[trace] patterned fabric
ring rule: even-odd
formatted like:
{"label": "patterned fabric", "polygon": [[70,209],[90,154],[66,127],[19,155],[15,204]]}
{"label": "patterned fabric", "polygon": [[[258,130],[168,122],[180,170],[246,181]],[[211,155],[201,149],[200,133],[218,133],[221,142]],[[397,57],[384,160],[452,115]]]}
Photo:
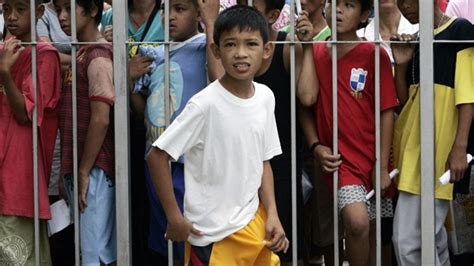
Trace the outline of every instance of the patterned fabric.
{"label": "patterned fabric", "polygon": [[[368,202],[366,198],[367,192],[364,186],[360,185],[349,185],[343,187],[339,189],[338,194],[338,205],[339,213],[346,206],[353,203],[360,202],[366,202],[368,209],[369,220],[372,220],[376,218],[376,206],[375,197],[372,197]],[[381,217],[393,217],[393,208],[391,199],[382,198],[381,209]]]}
{"label": "patterned fabric", "polygon": [[[84,46],[78,51],[77,59],[77,97],[78,141],[78,158],[82,158],[85,141],[90,120],[90,101],[102,101],[111,105],[113,104],[113,99],[106,99],[105,97],[95,96],[97,92],[90,96],[90,92],[95,90],[98,86],[89,85],[89,81],[88,68],[93,59],[100,57],[108,58],[112,59],[112,48],[110,44],[102,44],[104,45]],[[72,88],[71,69],[69,69],[64,79],[65,84],[61,93],[61,100],[59,126],[61,133],[61,176],[72,173],[73,159],[72,104]],[[115,174],[114,151],[113,119],[112,118],[108,130],[100,151],[96,158],[95,166],[104,170],[109,176],[114,177]],[[111,112],[111,118],[113,117]]]}

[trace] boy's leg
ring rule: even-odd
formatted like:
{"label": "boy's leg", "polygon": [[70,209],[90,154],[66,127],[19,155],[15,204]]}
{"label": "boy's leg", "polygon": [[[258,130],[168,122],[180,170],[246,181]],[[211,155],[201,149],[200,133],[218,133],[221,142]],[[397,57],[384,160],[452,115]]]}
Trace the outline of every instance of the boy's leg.
{"label": "boy's leg", "polygon": [[81,212],[80,220],[81,252],[83,265],[96,265],[100,262],[107,264],[114,262],[117,258],[116,243],[115,197],[115,187],[111,180],[102,169],[95,167],[91,170],[87,200],[88,206],[82,214]]}
{"label": "boy's leg", "polygon": [[[6,216],[0,215],[0,265],[35,265],[34,228],[34,219],[15,216]],[[52,265],[49,244],[47,233],[47,221],[43,220],[40,220],[40,260],[39,265]]]}
{"label": "boy's leg", "polygon": [[254,218],[247,226],[222,240],[203,247],[197,247],[186,244],[186,248],[185,265],[214,265],[240,265],[238,266],[257,265],[267,266],[274,265],[279,265],[280,263],[278,256],[268,249],[263,241],[265,237],[265,230],[266,214],[263,205],[260,205]]}
{"label": "boy's leg", "polygon": [[[421,214],[420,210],[421,206],[421,196],[401,191],[398,200],[394,220],[393,241],[396,258],[399,265],[421,265]],[[435,200],[435,236],[437,251],[437,255],[436,259],[439,265],[449,265],[449,257],[447,243],[447,236],[444,224],[449,206],[449,201],[443,200]]]}
{"label": "boy's leg", "polygon": [[369,261],[370,244],[369,239],[369,233],[370,227],[369,220],[368,207],[364,196],[367,194],[366,189],[360,185],[351,185],[349,186],[345,186],[339,189],[338,198],[338,207],[340,211],[344,225],[346,238],[346,245],[348,258],[351,265],[367,265]]}

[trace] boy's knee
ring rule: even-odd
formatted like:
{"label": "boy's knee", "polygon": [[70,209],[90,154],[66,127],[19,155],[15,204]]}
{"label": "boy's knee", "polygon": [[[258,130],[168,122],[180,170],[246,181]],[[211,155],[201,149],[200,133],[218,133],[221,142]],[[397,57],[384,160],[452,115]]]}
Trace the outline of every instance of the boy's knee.
{"label": "boy's knee", "polygon": [[348,234],[354,237],[358,237],[367,236],[369,235],[370,226],[368,220],[366,219],[348,219],[344,224],[346,230],[346,234]]}

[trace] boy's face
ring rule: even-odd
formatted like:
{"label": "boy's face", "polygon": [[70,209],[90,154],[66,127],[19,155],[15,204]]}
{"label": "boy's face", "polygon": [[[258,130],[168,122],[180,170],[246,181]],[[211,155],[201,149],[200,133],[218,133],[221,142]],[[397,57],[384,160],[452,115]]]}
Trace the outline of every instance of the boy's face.
{"label": "boy's face", "polygon": [[[362,12],[360,0],[337,0],[336,11],[337,33],[346,33],[355,32],[358,28],[361,23],[365,23],[368,19],[370,12],[368,11]],[[329,26],[332,27],[332,1],[328,1],[326,5],[326,20]]]}
{"label": "boy's face", "polygon": [[415,24],[419,23],[419,7],[418,0],[398,0],[398,6],[400,10],[403,15],[411,24]]}
{"label": "boy's face", "polygon": [[[30,0],[5,0],[3,4],[4,16],[5,24],[8,31],[18,39],[25,42],[31,42],[30,11]],[[44,10],[43,6],[39,6],[36,10],[36,14],[37,18],[42,16]]]}
{"label": "boy's face", "polygon": [[[175,41],[184,41],[192,36],[197,33],[197,29],[200,19],[200,15],[197,7],[193,4],[191,0],[171,0],[170,3],[170,19],[169,17],[170,37]],[[164,26],[164,22],[165,24],[164,18],[165,19],[163,12],[162,14],[162,22]],[[164,10],[161,11],[164,12]]]}
{"label": "boy's face", "polygon": [[70,1],[66,0],[53,0],[54,4],[57,15],[62,29],[66,34],[70,36],[71,34],[71,17],[70,13],[71,9],[70,5]]}
{"label": "boy's face", "polygon": [[[54,4],[60,24],[62,29],[67,35],[71,36],[71,8],[69,0],[54,0]],[[97,15],[93,12],[87,15],[85,11],[81,6],[76,4],[76,9],[75,7],[76,15],[76,27],[78,35],[82,32],[85,27],[85,25],[91,21],[94,21],[94,16]]]}
{"label": "boy's face", "polygon": [[212,44],[212,50],[216,58],[220,58],[223,67],[227,75],[237,80],[251,80],[259,69],[263,59],[268,59],[272,52],[272,44],[270,43],[264,44],[262,37],[259,31],[244,30],[240,31],[237,27],[229,31],[222,33],[219,42],[219,46]]}

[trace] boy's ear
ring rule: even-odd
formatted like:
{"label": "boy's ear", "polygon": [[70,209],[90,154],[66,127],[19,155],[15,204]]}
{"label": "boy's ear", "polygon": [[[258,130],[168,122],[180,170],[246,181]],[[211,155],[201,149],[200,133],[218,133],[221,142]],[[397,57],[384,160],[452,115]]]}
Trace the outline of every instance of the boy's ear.
{"label": "boy's ear", "polygon": [[271,25],[275,23],[279,17],[280,15],[280,10],[276,9],[274,9],[270,11],[266,14],[268,24]]}
{"label": "boy's ear", "polygon": [[360,20],[361,24],[363,24],[367,23],[370,15],[370,10],[368,10],[364,11],[361,15]]}
{"label": "boy's ear", "polygon": [[220,60],[221,59],[219,47],[213,42],[210,45],[210,46],[212,53],[216,59]]}
{"label": "boy's ear", "polygon": [[272,56],[274,49],[274,43],[272,42],[267,42],[264,46],[263,60],[264,59],[268,59]]}
{"label": "boy's ear", "polygon": [[94,4],[92,7],[90,14],[91,17],[94,18],[95,18],[98,12],[98,9],[96,5]]}
{"label": "boy's ear", "polygon": [[43,16],[44,12],[45,8],[44,10],[44,5],[40,4],[42,5],[38,5],[36,8],[36,20],[38,20]]}

